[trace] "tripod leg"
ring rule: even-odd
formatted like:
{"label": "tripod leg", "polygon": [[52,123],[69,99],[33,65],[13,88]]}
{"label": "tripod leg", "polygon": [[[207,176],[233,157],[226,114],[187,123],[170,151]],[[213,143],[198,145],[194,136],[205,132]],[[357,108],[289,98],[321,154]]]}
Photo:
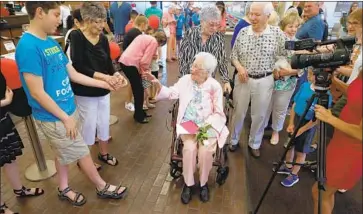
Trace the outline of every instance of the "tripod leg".
{"label": "tripod leg", "polygon": [[[326,137],[327,135],[327,131],[326,124],[323,122],[319,121],[319,129],[320,133],[319,136],[319,140],[317,156],[317,164],[318,166],[316,175],[317,177],[318,187],[319,191],[318,204],[318,214],[322,213],[322,200],[323,198],[325,202],[325,196],[330,191],[326,192],[322,192],[322,191],[326,191],[325,185],[326,181],[326,149],[327,141]],[[318,104],[328,109],[329,105],[329,95],[325,92],[320,92],[318,96]]]}
{"label": "tripod leg", "polygon": [[[315,97],[316,99],[316,94],[313,94],[309,101],[308,102],[307,106],[304,111],[299,121],[297,126],[296,126],[291,138],[290,139],[288,143],[287,149],[285,150],[283,155],[277,165],[276,169],[280,169],[285,160],[287,154],[290,148],[291,149],[292,148],[294,139],[295,139],[296,135],[302,124],[305,117],[308,112],[310,107],[314,101]],[[254,214],[257,214],[267,193],[272,184],[272,183],[276,176],[278,170],[274,170],[274,171],[263,193],[255,210],[254,209]]]}

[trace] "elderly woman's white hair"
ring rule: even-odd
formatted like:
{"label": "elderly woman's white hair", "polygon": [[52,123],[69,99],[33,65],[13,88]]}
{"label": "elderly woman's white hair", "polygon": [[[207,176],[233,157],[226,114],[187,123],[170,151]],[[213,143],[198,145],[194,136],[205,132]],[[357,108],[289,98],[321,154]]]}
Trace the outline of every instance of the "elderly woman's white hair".
{"label": "elderly woman's white hair", "polygon": [[218,64],[218,62],[215,56],[210,53],[204,52],[199,52],[199,53],[195,55],[195,59],[200,58],[202,58],[203,64],[203,68],[208,72],[209,76],[212,76]]}
{"label": "elderly woman's white hair", "polygon": [[252,2],[247,2],[245,5],[245,15],[249,14],[250,10],[250,9]]}
{"label": "elderly woman's white hair", "polygon": [[200,21],[217,21],[221,20],[221,14],[219,9],[214,5],[208,5],[210,6],[203,7],[200,13]]}
{"label": "elderly woman's white hair", "polygon": [[264,15],[269,16],[270,16],[273,11],[275,11],[275,10],[272,3],[270,2],[253,2],[251,5],[251,7],[255,5],[258,5],[263,7],[263,11]]}

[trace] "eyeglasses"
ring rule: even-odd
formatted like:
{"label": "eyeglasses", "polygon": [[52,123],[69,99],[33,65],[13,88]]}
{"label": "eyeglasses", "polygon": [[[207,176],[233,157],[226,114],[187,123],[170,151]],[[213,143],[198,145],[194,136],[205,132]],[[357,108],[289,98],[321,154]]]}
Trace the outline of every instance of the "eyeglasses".
{"label": "eyeglasses", "polygon": [[101,25],[105,23],[106,21],[106,19],[95,19],[97,20],[93,20],[93,24],[94,23],[98,25]]}
{"label": "eyeglasses", "polygon": [[211,21],[207,22],[208,27],[211,28],[216,28],[220,27],[220,22],[214,21]]}

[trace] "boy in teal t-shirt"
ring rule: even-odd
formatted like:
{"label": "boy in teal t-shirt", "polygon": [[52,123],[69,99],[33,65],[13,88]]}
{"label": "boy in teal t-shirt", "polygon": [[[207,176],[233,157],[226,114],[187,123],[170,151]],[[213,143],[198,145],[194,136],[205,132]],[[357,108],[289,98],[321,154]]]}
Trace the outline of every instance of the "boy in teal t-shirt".
{"label": "boy in teal t-shirt", "polygon": [[[84,172],[96,187],[96,194],[103,198],[122,198],[127,188],[107,184],[100,176],[96,169],[91,157],[90,158],[89,150],[78,130],[78,115],[76,109],[73,91],[70,85],[70,80],[83,85],[111,90],[118,89],[115,86],[111,87],[108,83],[88,77],[77,72],[69,62],[62,49],[57,42],[47,35],[54,33],[60,22],[60,5],[56,2],[47,2],[31,1],[26,3],[26,7],[30,20],[30,25],[27,32],[23,35],[18,44],[15,55],[17,65],[19,69],[21,80],[30,105],[32,109],[34,118],[47,139],[56,156],[55,161],[59,179],[58,195],[61,200],[65,199],[75,206],[80,206],[87,202],[84,195],[71,189],[68,184],[68,165],[78,161],[80,166]],[[125,81],[120,76],[117,81]]]}
{"label": "boy in teal t-shirt", "polygon": [[[288,162],[281,167],[277,172],[279,174],[284,174],[288,176],[280,183],[286,187],[291,187],[296,184],[299,180],[298,172],[300,171],[301,165],[296,165],[292,166],[291,164],[294,160],[294,156],[296,156],[295,162],[302,165],[305,161],[306,156],[311,150],[311,145],[315,135],[317,127],[317,121],[313,121],[315,114],[315,106],[318,100],[316,96],[306,115],[302,120],[302,124],[298,131],[296,136],[294,140],[294,145],[288,152],[285,161]],[[294,101],[293,106],[291,110],[289,124],[287,128],[287,132],[292,134],[297,127],[300,120],[304,112],[307,107],[308,102],[315,92],[314,86],[315,82],[315,76],[314,72],[311,67],[308,71],[308,82],[303,83],[303,84],[299,89],[293,100]],[[328,93],[329,97],[329,107],[332,103],[332,97],[329,91]]]}

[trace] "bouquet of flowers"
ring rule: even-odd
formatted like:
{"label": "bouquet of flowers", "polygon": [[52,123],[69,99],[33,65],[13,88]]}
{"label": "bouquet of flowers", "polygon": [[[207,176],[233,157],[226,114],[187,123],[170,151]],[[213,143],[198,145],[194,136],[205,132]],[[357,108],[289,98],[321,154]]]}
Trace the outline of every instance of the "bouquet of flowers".
{"label": "bouquet of flowers", "polygon": [[205,145],[204,142],[204,141],[208,140],[208,130],[213,127],[209,124],[201,127],[200,126],[198,133],[196,137],[197,137],[197,142],[203,145]]}

